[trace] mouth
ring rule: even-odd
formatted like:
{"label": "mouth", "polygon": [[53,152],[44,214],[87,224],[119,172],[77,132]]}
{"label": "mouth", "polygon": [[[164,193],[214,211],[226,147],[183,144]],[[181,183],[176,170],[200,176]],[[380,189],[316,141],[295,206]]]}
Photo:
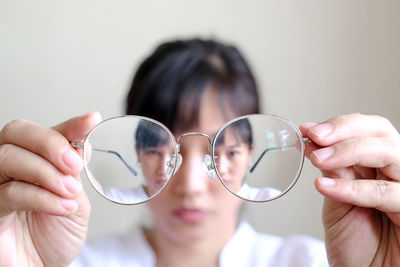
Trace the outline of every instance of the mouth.
{"label": "mouth", "polygon": [[166,186],[165,185],[168,181],[168,179],[159,179],[155,181],[155,184],[160,187]]}
{"label": "mouth", "polygon": [[160,177],[154,180],[153,184],[159,189],[160,189],[166,185],[168,181],[168,178],[165,176],[161,177]]}
{"label": "mouth", "polygon": [[207,216],[207,212],[206,211],[201,209],[181,207],[174,210],[174,216],[184,223],[195,224],[202,222],[206,217]]}

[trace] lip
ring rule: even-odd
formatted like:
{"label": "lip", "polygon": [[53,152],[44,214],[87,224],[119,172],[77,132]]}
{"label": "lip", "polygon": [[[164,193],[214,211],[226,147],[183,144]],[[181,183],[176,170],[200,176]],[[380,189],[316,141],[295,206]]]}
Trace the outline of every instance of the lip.
{"label": "lip", "polygon": [[169,180],[165,179],[158,179],[160,180],[156,180],[156,184],[160,186],[164,186],[167,182]]}
{"label": "lip", "polygon": [[155,184],[159,187],[161,188],[165,186],[167,184],[168,180],[166,177],[161,177],[163,178],[160,178],[156,180],[155,180],[154,184]]}
{"label": "lip", "polygon": [[176,218],[185,223],[194,224],[200,223],[201,222],[206,218],[207,214],[206,210],[195,208],[191,208],[181,207],[176,209],[175,209],[173,213]]}

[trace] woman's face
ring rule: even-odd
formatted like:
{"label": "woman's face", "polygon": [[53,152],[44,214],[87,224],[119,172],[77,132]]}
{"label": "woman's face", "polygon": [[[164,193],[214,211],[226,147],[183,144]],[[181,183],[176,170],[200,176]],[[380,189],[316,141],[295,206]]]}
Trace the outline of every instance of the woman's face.
{"label": "woman's face", "polygon": [[221,139],[221,142],[217,142],[215,149],[216,163],[219,174],[227,187],[234,192],[238,192],[241,187],[250,162],[253,154],[253,149],[252,145],[244,142],[240,138],[235,132],[234,126],[227,126],[223,131],[223,137],[217,139]]}
{"label": "woman's face", "polygon": [[[235,229],[241,201],[229,192],[217,178],[212,179],[207,175],[203,160],[205,154],[211,154],[208,150],[208,140],[204,137],[195,135],[183,137],[180,143],[180,150],[183,160],[179,169],[169,182],[165,189],[156,197],[149,202],[149,206],[154,216],[156,232],[161,234],[170,239],[180,243],[191,242],[204,238],[217,238],[224,235],[227,240]],[[193,129],[189,129],[184,132],[197,132],[204,133],[213,138],[226,121],[226,117],[220,109],[216,91],[211,87],[204,91],[200,105],[198,125]],[[247,166],[252,152],[248,144],[238,144],[238,140],[228,130],[224,142],[236,151],[240,150],[240,157],[243,165]],[[233,165],[226,165],[226,178],[240,180],[239,184],[243,178],[245,170],[238,170],[235,174]],[[177,138],[181,133],[174,133]],[[225,144],[220,144],[227,148]]]}
{"label": "woman's face", "polygon": [[143,148],[138,150],[138,161],[140,162],[142,171],[147,183],[144,189],[149,197],[159,192],[165,185],[168,181],[167,172],[167,162],[170,161],[171,157],[174,153],[174,148],[173,144],[163,144],[158,146],[153,147],[149,147]]}

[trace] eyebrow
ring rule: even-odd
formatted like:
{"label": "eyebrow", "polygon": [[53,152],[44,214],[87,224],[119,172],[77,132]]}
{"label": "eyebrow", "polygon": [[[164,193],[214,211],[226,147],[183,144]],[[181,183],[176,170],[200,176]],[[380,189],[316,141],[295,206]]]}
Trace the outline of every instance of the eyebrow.
{"label": "eyebrow", "polygon": [[231,149],[235,148],[240,147],[240,143],[234,143],[236,144],[229,145],[226,147]]}
{"label": "eyebrow", "polygon": [[240,147],[240,144],[239,143],[235,143],[237,144],[229,145],[228,148],[233,148]]}

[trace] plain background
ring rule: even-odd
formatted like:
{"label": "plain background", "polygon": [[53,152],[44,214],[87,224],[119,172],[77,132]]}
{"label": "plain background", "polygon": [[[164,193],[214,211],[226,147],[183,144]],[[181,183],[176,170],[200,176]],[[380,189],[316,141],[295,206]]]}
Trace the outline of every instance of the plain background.
{"label": "plain background", "polygon": [[[123,114],[124,98],[137,65],[159,42],[176,38],[211,37],[237,45],[249,60],[259,82],[263,112],[280,115],[291,120],[297,125],[309,121],[322,121],[339,114],[358,112],[386,116],[399,130],[400,118],[398,104],[400,97],[400,1],[350,0],[327,1],[269,0],[230,1],[226,0],[112,1],[54,1],[0,0],[0,128],[14,118],[24,118],[49,126],[74,116],[98,109],[105,118]],[[258,230],[285,236],[298,233],[323,238],[321,219],[322,197],[314,190],[313,181],[320,173],[306,161],[301,178],[292,191],[282,198],[271,203],[246,205],[244,215]],[[110,231],[122,232],[135,221],[147,216],[142,206],[118,206],[103,199],[94,192],[83,173],[84,185],[93,205],[89,236]]]}

